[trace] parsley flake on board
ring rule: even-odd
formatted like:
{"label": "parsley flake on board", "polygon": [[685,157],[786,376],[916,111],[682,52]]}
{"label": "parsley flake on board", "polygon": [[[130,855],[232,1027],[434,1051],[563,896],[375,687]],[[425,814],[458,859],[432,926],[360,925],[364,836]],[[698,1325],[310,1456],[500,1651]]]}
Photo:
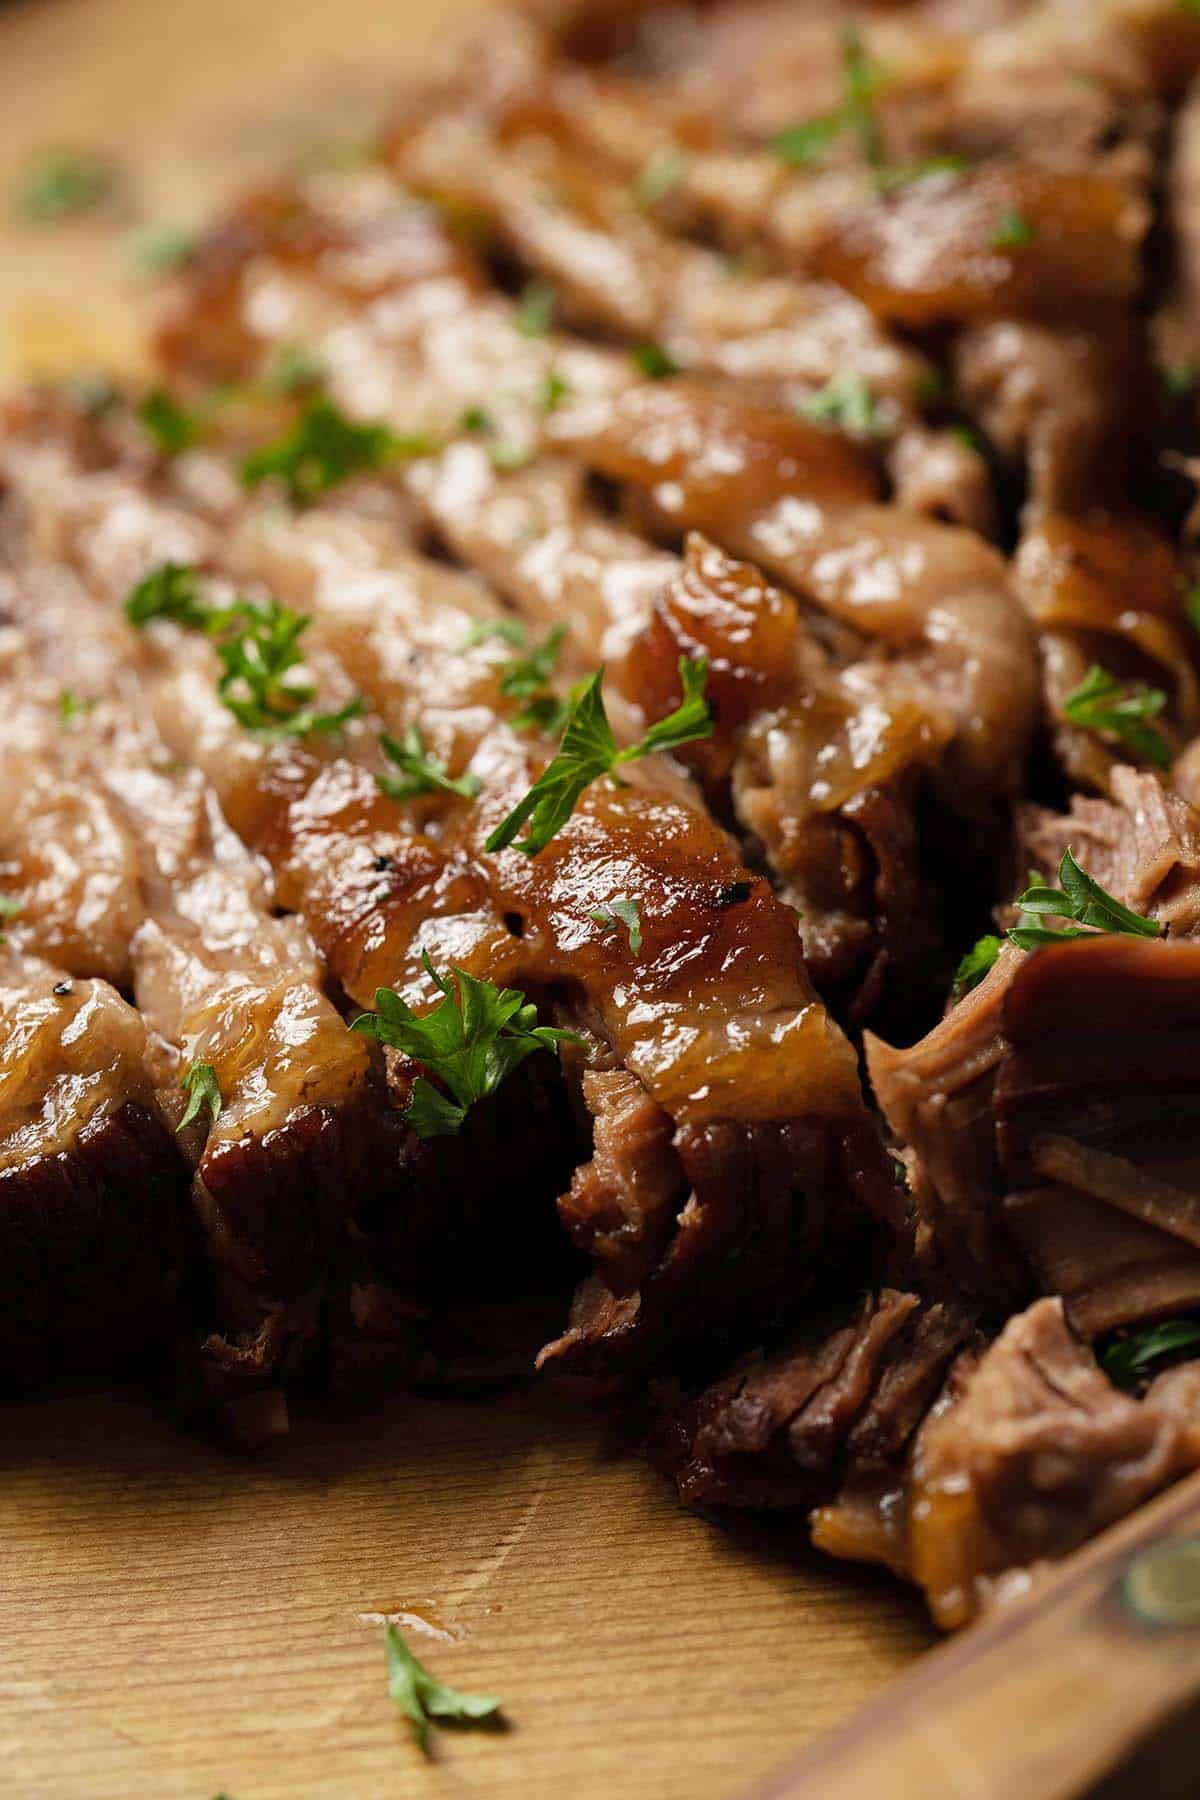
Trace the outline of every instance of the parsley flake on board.
{"label": "parsley flake on board", "polygon": [[418,1017],[391,988],[378,988],[375,995],[376,1012],[361,1014],[350,1026],[421,1063],[449,1092],[449,1099],[422,1074],[415,1079],[404,1119],[421,1138],[457,1134],[471,1106],[495,1092],[520,1064],[539,1050],[555,1051],[562,1042],[581,1043],[576,1033],[537,1025],[537,1009],[519,990],[501,989],[458,968],[451,969],[452,980],[438,974],[426,952],[421,963],[442,996],[434,1010]]}
{"label": "parsley flake on board", "polygon": [[1099,1357],[1100,1364],[1115,1385],[1125,1388],[1133,1387],[1154,1362],[1177,1351],[1200,1344],[1200,1320],[1193,1318],[1178,1318],[1153,1324],[1111,1341]]}
{"label": "parsley flake on board", "polygon": [[398,742],[386,733],[381,734],[379,741],[384,754],[402,773],[398,776],[385,772],[376,775],[377,782],[382,791],[393,799],[404,801],[426,793],[441,791],[472,799],[480,793],[481,783],[478,777],[468,774],[456,779],[450,776],[444,764],[427,755],[421,731],[415,723],[405,727],[402,740]]}
{"label": "parsley flake on board", "polygon": [[166,620],[211,638],[222,666],[217,689],[223,703],[245,728],[275,737],[302,737],[312,733],[333,734],[363,710],[358,696],[336,711],[322,712],[311,707],[315,687],[304,675],[299,639],[311,622],[311,615],[296,613],[272,597],[262,603],[239,599],[226,606],[211,606],[203,596],[196,570],[189,565],[167,563],[154,570],[128,594],[124,615],[134,627],[143,628],[154,620]]}
{"label": "parsley flake on board", "polygon": [[240,471],[242,483],[250,489],[272,476],[284,481],[290,498],[297,506],[309,503],[353,475],[384,467],[398,458],[430,455],[437,446],[424,434],[400,436],[384,424],[352,421],[325,395],[314,395],[307,401],[295,426],[281,438],[244,457]]}
{"label": "parsley flake on board", "polygon": [[1058,871],[1061,888],[1040,884],[1030,885],[1015,903],[1023,914],[1034,917],[1055,917],[1075,923],[1062,928],[1029,925],[1024,920],[1008,932],[1009,938],[1023,950],[1035,949],[1042,944],[1092,935],[1089,931],[1074,926],[1090,927],[1097,931],[1149,938],[1161,938],[1164,929],[1159,922],[1140,915],[1125,906],[1083,871],[1069,847],[1063,852]]}
{"label": "parsley flake on board", "polygon": [[389,1698],[411,1721],[417,1742],[422,1751],[428,1753],[429,1724],[440,1719],[451,1719],[470,1724],[494,1717],[503,1703],[497,1698],[467,1694],[441,1683],[427,1671],[411,1651],[394,1625],[388,1625],[386,1633],[386,1652]]}
{"label": "parsley flake on board", "polygon": [[530,856],[537,854],[565,826],[583,792],[601,776],[615,777],[619,765],[661,751],[667,751],[711,735],[714,721],[705,694],[708,667],[707,658],[691,660],[685,657],[678,662],[685,697],[677,710],[651,727],[639,742],[619,751],[606,713],[602,695],[603,668],[572,689],[560,750],[519,803],[486,840],[485,849],[490,853],[513,844],[521,827],[529,821],[528,835],[514,847]]}
{"label": "parsley flake on board", "polygon": [[1163,690],[1140,684],[1124,688],[1116,676],[1099,665],[1092,665],[1083,680],[1063,702],[1063,712],[1068,721],[1084,728],[1114,736],[1136,753],[1159,768],[1170,768],[1173,752],[1167,739],[1148,721],[1158,715],[1166,705],[1167,697]]}
{"label": "parsley flake on board", "polygon": [[191,1124],[206,1106],[213,1122],[219,1117],[222,1107],[222,1099],[214,1067],[209,1063],[197,1060],[192,1063],[180,1081],[180,1087],[189,1097],[186,1109],[177,1127],[177,1132],[181,1132]]}
{"label": "parsley flake on board", "polygon": [[31,162],[16,194],[16,211],[26,220],[41,223],[54,222],[91,211],[112,196],[117,186],[117,173],[114,163],[107,157],[92,151],[52,148],[40,152]]}
{"label": "parsley flake on board", "polygon": [[630,897],[615,897],[611,902],[590,910],[588,916],[606,931],[616,930],[620,924],[627,929],[630,951],[635,957],[640,956],[643,940],[638,902]]}
{"label": "parsley flake on board", "polygon": [[838,425],[851,432],[875,437],[883,429],[878,406],[868,383],[859,372],[846,370],[833,377],[825,386],[802,401],[798,409],[802,416],[813,423]]}

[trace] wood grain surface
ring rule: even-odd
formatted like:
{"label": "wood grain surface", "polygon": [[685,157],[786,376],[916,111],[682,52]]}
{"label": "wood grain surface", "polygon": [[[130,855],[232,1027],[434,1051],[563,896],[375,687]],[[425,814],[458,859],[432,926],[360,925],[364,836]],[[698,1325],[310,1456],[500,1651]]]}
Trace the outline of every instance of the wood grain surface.
{"label": "wood grain surface", "polygon": [[[174,1430],[135,1395],[61,1398],[5,1411],[0,1439],[0,1791],[23,1800],[283,1800],[430,1800],[453,1795],[726,1800],[767,1776],[817,1731],[841,1719],[930,1639],[918,1602],[882,1577],[818,1559],[785,1530],[735,1536],[680,1511],[667,1488],[628,1451],[608,1444],[602,1422],[548,1392],[483,1404],[398,1401],[379,1416],[297,1423],[291,1438],[263,1458],[239,1458]],[[475,8],[469,0],[340,0],[336,7],[297,0],[0,0],[0,376],[101,364],[137,367],[147,295],[129,273],[128,232],[139,223],[197,221],[224,191],[321,141],[363,135],[403,70],[438,53]],[[505,1697],[508,1732],[442,1733],[426,1765],[386,1699],[380,1614],[411,1614],[410,1642],[448,1682]],[[13,220],[9,196],[28,155],[50,143],[110,151],[123,171],[123,198],[109,212],[52,227]]]}

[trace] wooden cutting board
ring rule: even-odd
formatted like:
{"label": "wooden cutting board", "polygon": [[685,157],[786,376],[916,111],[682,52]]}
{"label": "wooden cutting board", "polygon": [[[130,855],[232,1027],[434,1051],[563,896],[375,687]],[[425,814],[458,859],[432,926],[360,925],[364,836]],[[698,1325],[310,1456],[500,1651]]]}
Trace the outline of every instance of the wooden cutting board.
{"label": "wooden cutting board", "polygon": [[[0,1789],[24,1800],[259,1800],[567,1796],[574,1800],[731,1800],[864,1699],[930,1639],[918,1602],[882,1576],[821,1560],[777,1524],[732,1534],[683,1512],[654,1473],[607,1439],[602,1420],[546,1391],[486,1402],[397,1401],[384,1412],[336,1422],[299,1420],[290,1439],[262,1457],[239,1457],[177,1431],[136,1395],[59,1398],[4,1411],[0,1447]],[[474,4],[291,0],[0,0],[0,377],[102,363],[137,367],[147,296],[129,271],[128,232],[140,223],[198,221],[225,191],[321,141],[359,137],[372,127],[397,76],[443,50]],[[415,1650],[451,1684],[504,1696],[509,1731],[442,1734],[427,1764],[386,1699],[381,1614],[406,1616]],[[109,213],[49,227],[16,222],[9,197],[27,156],[52,143],[111,152],[124,174],[123,198]]]}

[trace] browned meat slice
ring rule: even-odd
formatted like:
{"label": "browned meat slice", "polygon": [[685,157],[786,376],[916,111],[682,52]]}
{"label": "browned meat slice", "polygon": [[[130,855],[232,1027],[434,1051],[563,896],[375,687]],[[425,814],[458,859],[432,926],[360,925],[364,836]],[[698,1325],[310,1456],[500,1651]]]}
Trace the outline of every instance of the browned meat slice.
{"label": "browned meat slice", "polygon": [[93,1358],[134,1351],[155,1355],[173,1334],[194,1247],[187,1203],[187,1167],[158,1111],[146,1056],[146,1030],[138,1014],[103,981],[72,979],[65,971],[10,948],[0,950],[0,1239],[4,1302],[0,1314],[0,1341],[5,1353],[4,1383],[26,1386],[41,1372],[78,1356],[84,1344]]}
{"label": "browned meat slice", "polygon": [[1155,778],[1127,771],[1118,778],[1125,815],[1082,802],[1073,827],[1043,820],[1034,827],[1034,846],[1049,851],[1070,835],[1086,864],[1088,845],[1103,836],[1099,859],[1127,903],[1168,924],[1173,937],[1163,941],[1104,935],[1054,945],[1030,955],[1006,945],[991,973],[923,1041],[905,1051],[868,1039],[868,1064],[875,1093],[897,1138],[911,1148],[913,1185],[930,1259],[990,1304],[1012,1304],[1032,1283],[1063,1294],[1073,1323],[1088,1336],[1200,1302],[1200,1261],[1195,1252],[1199,1138],[1190,1127],[1200,957],[1195,944],[1181,937],[1193,920],[1195,820],[1181,801],[1160,795]]}
{"label": "browned meat slice", "polygon": [[922,1303],[915,1294],[885,1289],[867,1297],[847,1324],[809,1331],[797,1344],[743,1358],[731,1372],[675,1412],[663,1429],[658,1459],[668,1464],[686,1503],[747,1506],[809,1506],[831,1495],[853,1469],[856,1479],[875,1480],[886,1471],[897,1481],[910,1439],[942,1385],[948,1366],[971,1332],[965,1317],[946,1305]]}
{"label": "browned meat slice", "polygon": [[[266,508],[228,524],[207,557],[257,577],[312,614],[312,668],[338,699],[337,670],[352,659],[367,702],[395,737],[419,726],[429,752],[484,784],[477,803],[437,790],[401,804],[378,787],[379,754],[356,726],[337,749],[271,744],[242,731],[215,693],[213,652],[172,625],[155,627],[144,688],[165,741],[209,778],[231,825],[274,867],[276,901],[302,916],[339,987],[360,1007],[384,984],[427,1006],[431,992],[420,954],[536,996],[556,1017],[583,1025],[600,1068],[625,1068],[666,1120],[642,1129],[637,1106],[597,1130],[598,1167],[565,1202],[569,1224],[592,1253],[604,1285],[591,1288],[564,1339],[545,1354],[563,1366],[617,1369],[680,1353],[702,1336],[733,1328],[769,1295],[791,1290],[868,1233],[871,1207],[895,1223],[898,1199],[861,1100],[854,1056],[809,986],[794,918],[744,866],[678,774],[652,761],[632,765],[628,785],[590,787],[568,824],[537,856],[487,852],[485,841],[545,763],[549,752],[511,726],[497,644],[463,645],[490,602],[480,584],[407,551],[384,521],[333,511],[295,520]],[[77,477],[74,503],[59,502],[60,533],[97,588],[118,600],[117,574],[150,555],[172,512],[137,484],[125,484],[121,556],[110,561],[71,517],[87,518],[86,476]],[[442,1141],[400,1149],[400,1171],[417,1190],[368,1197],[367,1231],[393,1280],[415,1256],[413,1217],[427,1219],[421,1193],[442,1188],[424,1165],[443,1157]],[[460,1191],[485,1194],[487,1229],[502,1236],[520,1210],[513,1195],[462,1178],[472,1147],[452,1139],[443,1155]],[[611,1186],[614,1168],[635,1209],[612,1255],[606,1206],[571,1210],[583,1187]],[[593,923],[592,913],[622,896],[640,906],[641,954]],[[391,1055],[388,1069],[398,1113],[410,1094],[415,1066]],[[429,1257],[448,1255],[445,1215],[429,1218]],[[506,1158],[505,1184],[539,1191],[530,1168]],[[111,469],[101,478],[110,499],[122,476]]]}
{"label": "browned meat slice", "polygon": [[1165,1405],[1132,1399],[1115,1389],[1066,1326],[1061,1301],[1045,1299],[1011,1321],[993,1346],[958,1378],[948,1404],[935,1410],[919,1434],[912,1453],[908,1529],[912,1575],[925,1590],[935,1619],[946,1629],[965,1623],[987,1602],[1023,1589],[1040,1563],[1059,1559],[1200,1462],[1200,1424],[1180,1419]]}
{"label": "browned meat slice", "polygon": [[1200,729],[1200,693],[1183,610],[1184,580],[1179,556],[1158,527],[1133,515],[1093,510],[1072,514],[1033,514],[1027,523],[1013,566],[1013,582],[1038,632],[1045,704],[1058,757],[1072,782],[1107,791],[1117,762],[1129,759],[1130,744],[1072,722],[1064,709],[1094,664],[1119,679],[1159,688],[1167,699],[1154,724],[1166,760]]}
{"label": "browned meat slice", "polygon": [[732,553],[747,556],[830,620],[872,644],[929,719],[948,723],[954,740],[939,769],[950,805],[985,810],[1018,784],[1033,718],[1036,679],[1031,636],[1007,581],[1003,561],[973,534],[878,507],[864,473],[816,427],[741,403],[737,397],[681,380],[651,384],[565,414],[554,433],[601,473],[640,492],[665,530],[700,529]]}

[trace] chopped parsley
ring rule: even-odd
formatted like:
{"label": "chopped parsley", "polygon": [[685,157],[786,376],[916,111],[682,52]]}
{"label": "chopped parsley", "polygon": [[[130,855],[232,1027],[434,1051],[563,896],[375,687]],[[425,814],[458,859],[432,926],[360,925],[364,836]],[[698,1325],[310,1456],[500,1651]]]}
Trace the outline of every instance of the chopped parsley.
{"label": "chopped parsley", "polygon": [[474,434],[486,434],[494,431],[494,423],[489,413],[482,407],[476,405],[465,408],[460,416],[459,425],[463,431]]}
{"label": "chopped parsley", "polygon": [[521,622],[515,619],[498,618],[478,621],[471,626],[459,647],[460,652],[468,651],[494,638],[499,639],[517,649],[524,649],[527,644],[527,634]]}
{"label": "chopped parsley", "polygon": [[845,117],[840,111],[784,129],[773,138],[770,147],[778,159],[793,167],[808,166],[821,161],[845,127]]}
{"label": "chopped parsley", "polygon": [[163,275],[185,267],[193,258],[197,244],[197,233],[192,229],[178,224],[165,222],[147,226],[133,233],[129,241],[129,256],[136,270],[147,276]]}
{"label": "chopped parsley", "polygon": [[419,1062],[448,1092],[449,1097],[422,1074],[415,1079],[404,1119],[421,1138],[457,1134],[471,1106],[495,1092],[512,1072],[531,1055],[541,1050],[556,1051],[562,1043],[582,1041],[572,1032],[537,1025],[537,1009],[519,990],[501,989],[456,967],[451,972],[453,980],[437,974],[427,953],[422,956],[423,966],[442,996],[434,1010],[419,1018],[390,987],[375,990],[376,1012],[361,1014],[350,1026]]}
{"label": "chopped parsley", "polygon": [[547,335],[553,322],[557,304],[556,290],[549,282],[533,278],[525,285],[518,302],[514,322],[519,332],[528,337],[538,337]]}
{"label": "chopped parsley", "polygon": [[546,375],[539,392],[538,403],[540,410],[547,414],[552,413],[571,392],[571,385],[567,378],[557,369],[552,368]]}
{"label": "chopped parsley", "polygon": [[583,792],[603,775],[615,778],[618,768],[624,763],[710,736],[713,728],[712,712],[705,697],[708,667],[707,658],[692,659],[680,658],[679,669],[684,691],[683,703],[671,714],[651,727],[637,744],[618,750],[604,705],[602,694],[603,668],[579,684],[571,692],[561,749],[516,807],[489,836],[484,847],[491,852],[513,845],[519,831],[528,821],[528,834],[514,847],[530,856],[539,853],[566,824]]}
{"label": "chopped parsley", "polygon": [[30,164],[16,195],[16,209],[21,216],[32,222],[52,222],[79,215],[92,210],[111,197],[117,187],[117,170],[110,158],[94,152],[53,147],[41,152]]}
{"label": "chopped parsley", "polygon": [[682,365],[662,346],[656,343],[645,343],[631,347],[630,354],[631,360],[643,375],[650,379],[661,379],[681,372]]}
{"label": "chopped parsley", "polygon": [[58,717],[61,726],[66,727],[77,719],[85,716],[93,710],[96,704],[94,699],[78,697],[71,689],[63,688],[58,696]]}
{"label": "chopped parsley", "polygon": [[312,618],[283,606],[273,597],[262,603],[239,598],[226,606],[212,606],[204,598],[194,567],[168,563],[152,571],[127,597],[124,610],[128,621],[139,629],[158,619],[168,621],[211,638],[223,668],[217,687],[223,703],[245,728],[274,737],[300,737],[313,733],[333,734],[363,709],[357,697],[335,712],[320,712],[309,704],[314,695],[314,685],[303,676],[299,640]]}
{"label": "chopped parsley", "polygon": [[16,917],[23,910],[23,901],[16,897],[0,894],[0,944],[7,943],[6,935],[2,927],[4,923]]}
{"label": "chopped parsley", "polygon": [[415,723],[405,728],[402,740],[398,742],[386,733],[381,734],[379,742],[384,754],[402,773],[399,777],[386,772],[378,774],[376,779],[381,790],[394,800],[405,801],[422,794],[438,791],[454,794],[464,798],[473,798],[480,792],[481,783],[478,777],[469,774],[458,778],[451,778],[445,765],[427,755],[420,729]]}
{"label": "chopped parsley", "polygon": [[272,353],[264,374],[265,384],[272,392],[293,395],[319,385],[325,378],[327,371],[323,360],[317,352],[302,343],[281,343]]}
{"label": "chopped parsley", "polygon": [[[1023,950],[1032,950],[1043,944],[1089,936],[1090,932],[1075,926],[1090,927],[1098,931],[1150,938],[1162,937],[1163,928],[1159,922],[1142,916],[1125,906],[1082,870],[1069,847],[1064,852],[1057,871],[1061,888],[1034,883],[1015,901],[1024,916],[1018,926],[1011,928],[1007,936]],[[1055,917],[1075,923],[1060,929],[1027,924],[1028,917]]]}
{"label": "chopped parsley", "polygon": [[1114,1339],[1099,1355],[1100,1364],[1114,1384],[1123,1388],[1133,1388],[1155,1362],[1178,1351],[1200,1344],[1200,1318],[1177,1318],[1156,1323]]}
{"label": "chopped parsley", "polygon": [[676,147],[664,147],[648,159],[632,186],[631,193],[634,204],[644,210],[651,210],[674,192],[686,178],[689,165],[688,158]]}
{"label": "chopped parsley", "polygon": [[802,401],[798,409],[802,416],[814,423],[834,424],[861,435],[878,435],[883,428],[877,403],[866,379],[856,371],[845,370],[834,376],[825,386]]}
{"label": "chopped parsley", "polygon": [[997,960],[1002,944],[1001,938],[993,934],[987,934],[979,938],[958,964],[951,989],[951,1002],[955,1003],[982,981]]}
{"label": "chopped parsley", "polygon": [[1181,363],[1161,366],[1160,378],[1164,390],[1169,397],[1182,398],[1192,391],[1200,378],[1200,363],[1195,360],[1187,360]]}
{"label": "chopped parsley", "polygon": [[496,1715],[502,1704],[499,1699],[463,1693],[440,1682],[427,1671],[413,1654],[394,1625],[388,1625],[386,1633],[386,1652],[389,1698],[412,1722],[417,1743],[423,1752],[428,1752],[429,1725],[437,1719],[451,1719],[466,1723],[475,1723]]}
{"label": "chopped parsley", "polygon": [[164,454],[176,455],[192,446],[197,440],[203,428],[203,421],[199,415],[179,405],[165,389],[158,387],[145,396],[138,408],[138,416]]}
{"label": "chopped parsley", "polygon": [[523,708],[512,721],[518,730],[535,729],[546,731],[561,727],[564,717],[564,704],[549,686],[568,630],[563,625],[551,629],[541,644],[528,649],[527,653],[511,660],[500,680],[500,691],[507,698],[523,702]]}
{"label": "chopped parsley", "polygon": [[1072,724],[1116,737],[1136,753],[1159,768],[1169,768],[1172,761],[1171,746],[1161,732],[1148,722],[1164,709],[1167,697],[1163,690],[1139,684],[1125,690],[1115,675],[1094,664],[1081,683],[1063,702],[1064,715]]}
{"label": "chopped parsley", "polygon": [[1183,608],[1188,619],[1194,630],[1200,633],[1200,586],[1191,586],[1183,597]]}
{"label": "chopped parsley", "polygon": [[590,910],[588,916],[606,931],[616,930],[620,924],[627,929],[630,950],[634,957],[640,956],[643,943],[640,915],[637,900],[623,896],[615,898],[609,903]]}
{"label": "chopped parsley", "polygon": [[252,489],[270,476],[283,480],[292,501],[299,505],[309,503],[353,475],[383,467],[400,457],[430,455],[436,447],[424,433],[401,437],[381,423],[362,423],[348,418],[327,396],[315,394],[307,401],[296,425],[284,436],[243,458],[240,471],[243,484]]}
{"label": "chopped parsley", "polygon": [[177,1127],[177,1132],[183,1132],[207,1106],[214,1124],[220,1114],[223,1102],[214,1068],[210,1063],[197,1060],[192,1063],[180,1081],[180,1087],[189,1097],[186,1109]]}
{"label": "chopped parsley", "polygon": [[956,176],[963,173],[969,166],[968,158],[958,153],[947,153],[878,169],[875,175],[876,185],[880,193],[884,194],[919,181],[940,175]]}
{"label": "chopped parsley", "polygon": [[992,241],[992,248],[999,250],[1029,247],[1036,239],[1036,229],[1026,217],[1014,208],[1008,208],[1002,214]]}

